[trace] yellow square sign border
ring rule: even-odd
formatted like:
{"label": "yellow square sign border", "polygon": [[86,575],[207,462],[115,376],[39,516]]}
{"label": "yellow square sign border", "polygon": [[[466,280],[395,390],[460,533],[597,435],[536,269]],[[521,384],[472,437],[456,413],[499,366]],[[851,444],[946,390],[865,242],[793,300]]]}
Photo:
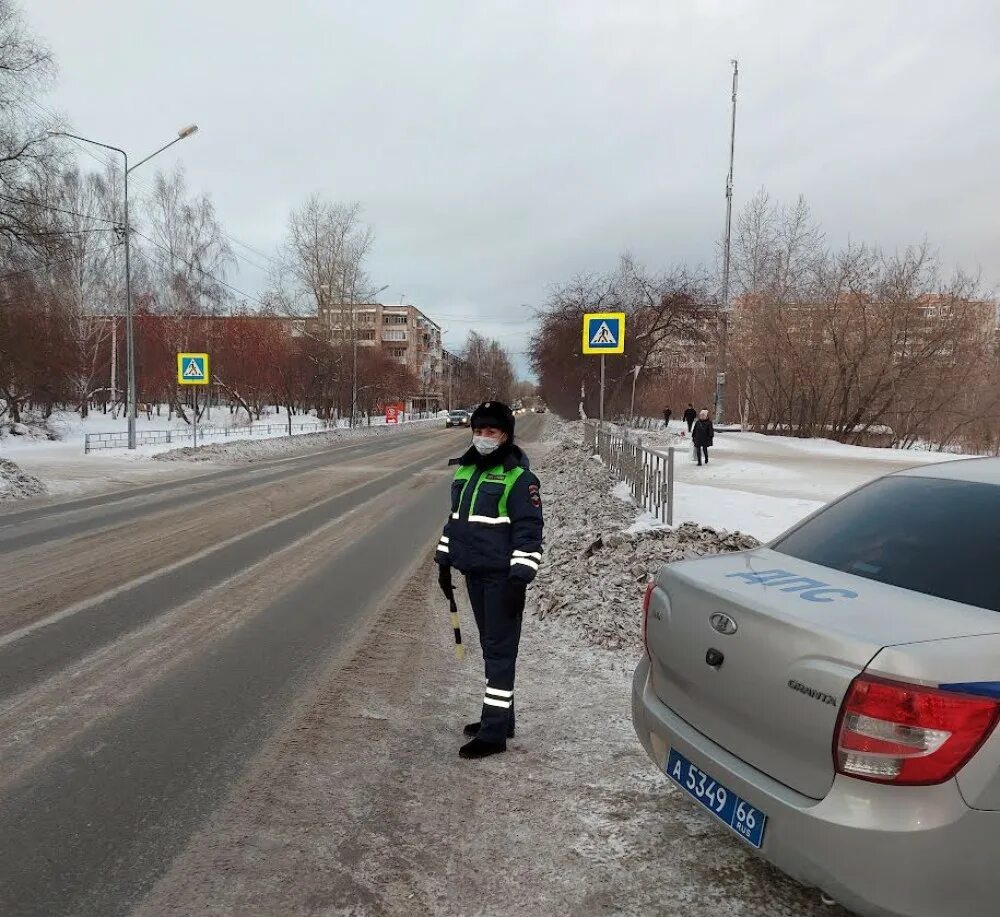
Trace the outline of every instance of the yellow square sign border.
{"label": "yellow square sign border", "polygon": [[[209,354],[201,352],[177,352],[177,383],[180,385],[195,385],[206,386],[210,384]],[[199,358],[203,361],[205,369],[205,377],[201,380],[192,380],[183,378],[183,369],[184,361],[194,358]]]}
{"label": "yellow square sign border", "polygon": [[[626,314],[621,312],[599,312],[597,313],[584,313],[583,318],[582,333],[583,355],[620,355],[625,353],[625,326]],[[588,334],[588,322],[594,319],[614,319],[619,322],[620,332],[617,348],[594,348],[590,346]]]}

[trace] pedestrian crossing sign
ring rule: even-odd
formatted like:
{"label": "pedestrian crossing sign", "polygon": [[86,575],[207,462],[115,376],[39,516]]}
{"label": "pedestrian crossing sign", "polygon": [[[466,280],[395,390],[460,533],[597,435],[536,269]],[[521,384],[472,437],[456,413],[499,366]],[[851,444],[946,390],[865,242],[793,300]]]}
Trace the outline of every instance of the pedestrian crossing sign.
{"label": "pedestrian crossing sign", "polygon": [[209,373],[209,355],[204,353],[179,352],[177,356],[177,382],[181,385],[208,385],[210,380]]}
{"label": "pedestrian crossing sign", "polygon": [[625,343],[625,313],[585,313],[583,319],[583,354],[623,354]]}

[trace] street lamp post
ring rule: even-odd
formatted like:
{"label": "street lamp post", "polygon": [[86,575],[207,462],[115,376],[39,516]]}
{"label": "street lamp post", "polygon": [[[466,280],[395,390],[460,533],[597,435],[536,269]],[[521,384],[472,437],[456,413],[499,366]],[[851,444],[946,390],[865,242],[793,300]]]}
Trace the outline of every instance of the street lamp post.
{"label": "street lamp post", "polygon": [[129,168],[127,152],[123,149],[64,131],[48,131],[51,136],[63,136],[104,148],[121,154],[124,161],[123,179],[124,187],[123,199],[124,207],[123,219],[125,255],[126,305],[125,313],[126,327],[126,351],[127,373],[126,409],[128,429],[128,448],[133,451],[136,447],[136,393],[135,352],[130,267],[130,233],[128,187],[128,177],[131,172],[171,146],[195,133],[199,129],[195,124],[181,129],[175,138],[134,165]]}
{"label": "street lamp post", "polygon": [[[352,289],[351,303],[352,313],[352,393],[351,424],[352,428],[356,426],[356,419],[358,396],[358,379],[357,375],[358,361],[357,312],[357,306],[354,302],[354,294]],[[390,287],[386,285],[373,292],[371,296],[373,300]],[[381,335],[381,329],[375,329],[372,333]],[[380,338],[375,346],[381,346]]]}
{"label": "street lamp post", "polygon": [[719,335],[716,380],[715,409],[715,425],[721,425],[725,419],[725,396],[728,353],[729,319],[731,227],[736,119],[738,76],[738,61],[734,59],[731,63],[733,68],[730,149],[729,169],[726,181],[726,229],[723,256],[722,305],[719,317]]}

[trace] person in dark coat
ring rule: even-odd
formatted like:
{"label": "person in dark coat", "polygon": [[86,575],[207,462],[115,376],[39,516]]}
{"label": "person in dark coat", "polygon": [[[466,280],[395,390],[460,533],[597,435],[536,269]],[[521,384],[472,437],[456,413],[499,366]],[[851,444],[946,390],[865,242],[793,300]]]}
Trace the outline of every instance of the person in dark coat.
{"label": "person in dark coat", "polygon": [[670,419],[671,421],[672,412],[671,408],[668,407],[664,409],[663,415],[664,417],[665,428],[669,428]]}
{"label": "person in dark coat", "polygon": [[451,568],[463,572],[484,655],[486,684],[480,719],[464,726],[464,734],[472,739],[459,749],[461,758],[482,758],[506,750],[506,740],[514,735],[514,678],[527,586],[532,582],[542,562],[543,518],[539,479],[530,471],[527,457],[514,442],[515,419],[509,407],[497,401],[481,404],[471,415],[472,446],[451,464],[458,466],[452,485],[449,517],[434,555],[439,568],[439,583],[447,598],[453,595]]}
{"label": "person in dark coat", "polygon": [[691,433],[693,425],[698,415],[690,402],[683,414],[683,420],[687,423],[688,432]]}
{"label": "person in dark coat", "polygon": [[708,449],[714,444],[714,427],[707,410],[703,409],[694,424],[691,433],[697,459],[698,467],[703,464],[702,458],[704,458],[704,464],[708,464]]}

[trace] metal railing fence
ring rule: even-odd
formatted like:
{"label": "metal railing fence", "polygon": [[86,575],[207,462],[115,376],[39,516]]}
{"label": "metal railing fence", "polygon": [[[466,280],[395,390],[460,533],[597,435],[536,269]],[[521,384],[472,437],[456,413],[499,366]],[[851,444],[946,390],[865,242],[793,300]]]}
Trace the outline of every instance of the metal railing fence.
{"label": "metal railing fence", "polygon": [[673,525],[673,508],[675,447],[668,447],[666,454],[645,448],[640,438],[632,439],[627,432],[606,426],[602,431],[596,423],[587,420],[584,424],[584,443],[594,454],[599,455],[614,476],[628,484],[637,505],[651,513],[669,525]]}
{"label": "metal railing fence", "polygon": [[[256,436],[275,437],[340,430],[360,433],[372,427],[405,427],[416,421],[435,419],[436,414],[424,412],[413,412],[397,424],[386,424],[384,415],[374,415],[351,429],[348,419],[330,420],[313,419],[309,422],[292,423],[282,422],[261,422],[240,426],[198,426],[197,434],[199,446],[209,440],[214,441]],[[180,428],[137,431],[136,445],[171,445],[175,443],[191,442],[193,438],[193,428]],[[128,431],[86,433],[84,437],[85,454],[103,450],[126,448],[128,444]]]}

